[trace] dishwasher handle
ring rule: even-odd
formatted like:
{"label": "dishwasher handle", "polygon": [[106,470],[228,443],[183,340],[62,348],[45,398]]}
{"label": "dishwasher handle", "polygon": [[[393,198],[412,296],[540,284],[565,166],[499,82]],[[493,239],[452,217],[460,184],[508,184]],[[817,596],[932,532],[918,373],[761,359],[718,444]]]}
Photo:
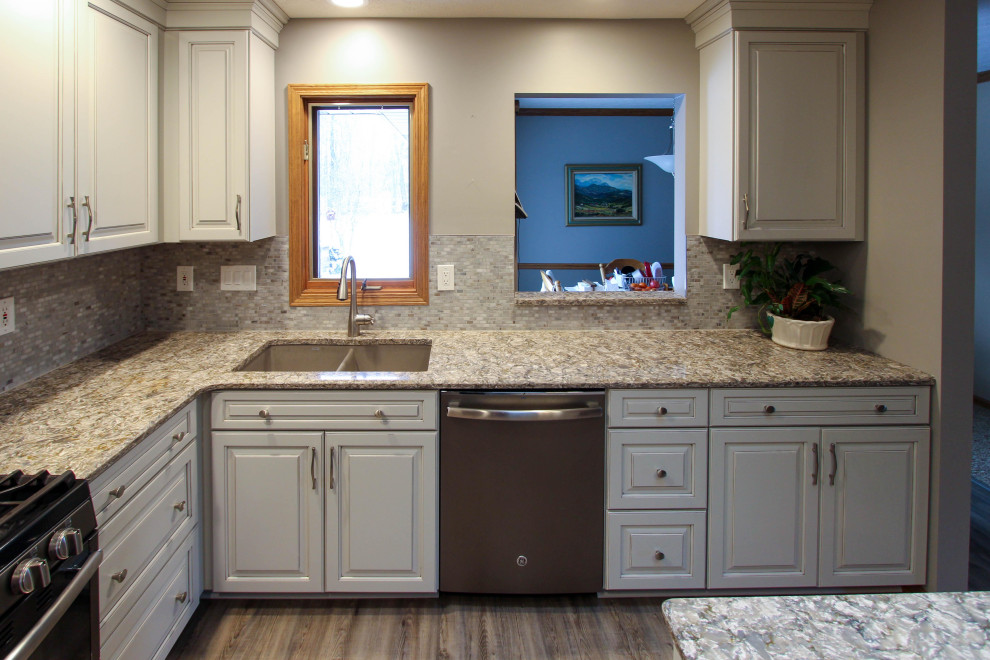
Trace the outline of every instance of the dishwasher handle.
{"label": "dishwasher handle", "polygon": [[478,420],[527,422],[576,420],[602,417],[604,413],[603,409],[599,406],[575,408],[517,410],[466,408],[452,405],[447,407],[447,416],[453,418]]}

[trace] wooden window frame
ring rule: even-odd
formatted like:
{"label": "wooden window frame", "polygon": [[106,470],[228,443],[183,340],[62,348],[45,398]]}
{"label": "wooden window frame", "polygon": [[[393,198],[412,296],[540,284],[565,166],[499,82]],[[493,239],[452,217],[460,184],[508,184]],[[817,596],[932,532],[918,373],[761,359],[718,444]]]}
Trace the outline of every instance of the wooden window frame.
{"label": "wooden window frame", "polygon": [[[312,163],[305,158],[307,145],[312,145],[309,109],[311,105],[345,102],[365,104],[403,102],[410,106],[410,164],[411,278],[402,280],[389,279],[385,280],[368,279],[369,286],[382,286],[381,290],[358,291],[357,303],[364,305],[426,305],[429,301],[429,155],[429,86],[425,83],[371,85],[326,85],[290,84],[287,90],[288,148],[289,244],[289,301],[291,306],[324,306],[349,305],[349,301],[339,301],[336,296],[338,279],[322,279],[314,277],[312,242],[313,235],[311,180]],[[361,278],[361,263],[356,274]]]}

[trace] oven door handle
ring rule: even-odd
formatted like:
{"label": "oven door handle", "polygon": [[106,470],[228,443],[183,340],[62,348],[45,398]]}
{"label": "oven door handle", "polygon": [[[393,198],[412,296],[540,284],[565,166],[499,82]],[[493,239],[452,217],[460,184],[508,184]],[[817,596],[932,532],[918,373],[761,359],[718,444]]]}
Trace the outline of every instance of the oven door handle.
{"label": "oven door handle", "polygon": [[474,420],[513,421],[533,422],[546,421],[559,421],[585,419],[601,417],[604,410],[599,406],[579,408],[514,410],[506,410],[471,408],[463,408],[451,404],[447,409],[447,417]]}
{"label": "oven door handle", "polygon": [[66,588],[30,631],[10,653],[6,656],[5,660],[27,660],[48,635],[52,631],[75,600],[86,587],[99,568],[103,554],[102,548],[92,553]]}

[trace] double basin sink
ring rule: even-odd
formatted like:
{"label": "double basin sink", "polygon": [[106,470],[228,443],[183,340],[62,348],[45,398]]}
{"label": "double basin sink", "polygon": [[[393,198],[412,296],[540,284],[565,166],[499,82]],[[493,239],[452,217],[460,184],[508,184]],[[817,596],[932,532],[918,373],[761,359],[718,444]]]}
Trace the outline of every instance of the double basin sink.
{"label": "double basin sink", "polygon": [[424,371],[428,370],[431,344],[422,342],[380,343],[350,343],[326,344],[301,342],[299,343],[270,344],[235,370],[239,371],[334,372],[405,372]]}

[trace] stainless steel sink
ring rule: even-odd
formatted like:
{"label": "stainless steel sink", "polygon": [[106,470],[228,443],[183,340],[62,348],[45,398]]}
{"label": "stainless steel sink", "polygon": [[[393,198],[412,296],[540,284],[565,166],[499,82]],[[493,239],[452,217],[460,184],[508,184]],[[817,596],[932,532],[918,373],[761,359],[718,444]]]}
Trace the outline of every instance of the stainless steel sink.
{"label": "stainless steel sink", "polygon": [[426,371],[428,367],[431,348],[430,343],[350,344],[327,344],[293,343],[270,345],[235,370],[240,371],[296,371],[391,372]]}

